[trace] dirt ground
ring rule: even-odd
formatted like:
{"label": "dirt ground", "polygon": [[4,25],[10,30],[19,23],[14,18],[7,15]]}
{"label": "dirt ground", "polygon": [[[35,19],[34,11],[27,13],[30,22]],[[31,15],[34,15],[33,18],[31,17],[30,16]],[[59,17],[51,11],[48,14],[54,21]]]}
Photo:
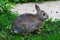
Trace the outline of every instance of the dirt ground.
{"label": "dirt ground", "polygon": [[12,12],[16,12],[16,10],[19,14],[30,13],[35,14],[36,13],[35,4],[37,4],[40,8],[40,9],[45,11],[49,16],[49,18],[53,18],[53,20],[56,19],[60,19],[60,1],[52,1],[48,2],[38,3],[27,3],[19,4],[21,3],[16,4],[13,8],[15,9],[11,9]]}

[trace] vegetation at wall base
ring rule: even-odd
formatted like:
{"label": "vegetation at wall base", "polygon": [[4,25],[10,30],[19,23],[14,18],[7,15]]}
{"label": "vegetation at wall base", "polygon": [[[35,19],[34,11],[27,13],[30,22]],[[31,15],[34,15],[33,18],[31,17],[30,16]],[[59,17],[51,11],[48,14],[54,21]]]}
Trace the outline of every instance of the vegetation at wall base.
{"label": "vegetation at wall base", "polygon": [[[11,23],[15,17],[13,16],[12,15],[10,20],[9,18],[10,21],[8,21],[6,22],[6,21],[7,19],[6,20],[4,16],[4,21],[2,24],[4,26],[1,27],[1,24],[0,27],[1,28],[3,28],[0,30],[0,39],[3,40],[59,40],[60,38],[60,20],[52,21],[50,18],[47,22],[46,20],[43,26],[43,28],[41,32],[42,33],[36,34],[32,34],[24,35],[24,36],[20,34],[13,34],[10,32],[11,26],[12,24]],[[6,23],[5,25],[4,23],[5,21]],[[3,14],[3,15],[7,16],[4,14]],[[8,24],[9,22],[10,24]],[[14,18],[12,18],[12,17],[13,17]],[[2,20],[2,19],[1,18],[1,20]],[[0,20],[0,22],[1,22],[1,21]]]}
{"label": "vegetation at wall base", "polygon": [[23,3],[34,2],[36,3],[44,1],[57,1],[55,0],[9,0],[10,2],[15,3]]}

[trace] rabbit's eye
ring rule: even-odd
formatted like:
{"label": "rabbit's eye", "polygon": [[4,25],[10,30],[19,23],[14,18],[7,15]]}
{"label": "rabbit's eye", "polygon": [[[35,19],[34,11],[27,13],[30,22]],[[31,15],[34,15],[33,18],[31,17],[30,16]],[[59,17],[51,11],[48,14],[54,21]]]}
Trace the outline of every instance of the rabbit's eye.
{"label": "rabbit's eye", "polygon": [[45,14],[42,15],[45,16]]}

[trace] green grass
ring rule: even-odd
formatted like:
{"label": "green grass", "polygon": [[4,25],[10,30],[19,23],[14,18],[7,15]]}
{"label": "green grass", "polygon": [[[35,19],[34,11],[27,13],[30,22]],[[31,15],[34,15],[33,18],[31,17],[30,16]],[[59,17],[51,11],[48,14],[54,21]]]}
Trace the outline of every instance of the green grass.
{"label": "green grass", "polygon": [[13,20],[18,16],[14,14],[9,13],[11,14],[4,14],[0,15],[0,40],[60,40],[60,20],[52,21],[52,19],[48,19],[48,21],[45,21],[44,25],[43,23],[43,29],[41,33],[37,34],[32,34],[24,35],[24,36],[20,34],[11,34],[10,32],[11,26],[13,22]]}

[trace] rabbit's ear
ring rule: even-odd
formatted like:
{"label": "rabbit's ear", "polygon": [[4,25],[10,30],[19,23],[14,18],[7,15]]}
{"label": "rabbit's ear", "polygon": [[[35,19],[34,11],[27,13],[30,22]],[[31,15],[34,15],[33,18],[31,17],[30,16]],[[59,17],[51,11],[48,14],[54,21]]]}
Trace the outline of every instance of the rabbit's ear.
{"label": "rabbit's ear", "polygon": [[38,5],[35,5],[35,10],[36,8],[37,12],[41,10],[40,9]]}

